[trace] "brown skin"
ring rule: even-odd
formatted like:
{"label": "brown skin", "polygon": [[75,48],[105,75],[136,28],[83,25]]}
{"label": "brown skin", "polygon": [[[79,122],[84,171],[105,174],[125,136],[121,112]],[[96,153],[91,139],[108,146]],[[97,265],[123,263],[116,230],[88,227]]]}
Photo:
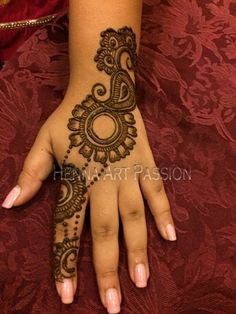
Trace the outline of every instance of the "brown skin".
{"label": "brown skin", "polygon": [[[132,28],[136,35],[139,44],[142,1],[112,0],[97,1],[85,0],[70,0],[70,81],[66,95],[62,103],[49,118],[39,132],[35,142],[25,161],[23,169],[17,184],[21,187],[21,193],[15,202],[14,207],[26,202],[35,195],[53,168],[54,158],[61,164],[66,150],[70,143],[68,137],[70,133],[67,127],[68,120],[71,116],[71,112],[76,104],[81,102],[91,91],[91,87],[98,82],[109,84],[106,74],[97,70],[94,61],[94,57],[99,46],[100,32],[110,27],[118,29],[126,25]],[[147,279],[149,275],[147,252],[147,231],[142,194],[145,197],[154,216],[158,230],[164,239],[169,240],[165,227],[169,224],[174,225],[168,200],[161,180],[149,180],[140,174],[135,181],[132,170],[128,174],[128,180],[102,180],[96,183],[89,191],[87,196],[90,201],[91,211],[91,226],[93,242],[93,251],[94,263],[100,295],[102,303],[106,308],[106,291],[110,288],[116,288],[121,301],[121,293],[119,279],[117,271],[119,254],[118,243],[119,215],[121,216],[127,248],[129,272],[131,279],[135,284],[135,266],[141,263],[145,266]],[[111,167],[127,167],[131,169],[137,164],[150,168],[156,167],[147,138],[142,118],[137,107],[133,112],[135,118],[138,135],[134,149],[129,156],[116,163]],[[84,164],[84,158],[74,151],[69,158],[69,162],[73,162],[78,168]],[[64,303],[72,302],[68,298],[64,298],[64,284],[56,282],[57,290]],[[79,226],[78,235],[82,232],[86,203],[84,203]],[[77,282],[77,277],[67,280],[67,284],[73,284],[73,294],[75,293]],[[102,133],[107,132],[101,120],[100,128]],[[92,161],[88,167],[99,166]]]}

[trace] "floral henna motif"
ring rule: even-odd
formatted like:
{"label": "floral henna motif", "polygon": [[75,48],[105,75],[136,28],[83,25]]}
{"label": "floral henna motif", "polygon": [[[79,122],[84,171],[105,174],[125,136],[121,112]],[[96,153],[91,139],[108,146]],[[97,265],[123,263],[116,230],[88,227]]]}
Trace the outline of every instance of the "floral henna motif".
{"label": "floral henna motif", "polygon": [[82,205],[86,200],[85,196],[84,196],[87,190],[86,187],[85,179],[81,172],[78,168],[75,168],[71,163],[63,167],[62,172],[61,189],[59,199],[55,210],[54,217],[55,222],[58,223],[62,222],[66,219],[72,218],[74,214],[82,209]]}
{"label": "floral henna motif", "polygon": [[[132,112],[136,108],[135,95],[135,86],[130,74],[134,72],[135,67],[137,63],[136,44],[135,35],[130,28],[125,27],[117,31],[109,29],[101,33],[102,39],[95,60],[99,71],[105,71],[110,77],[110,92],[108,97],[106,97],[107,91],[105,86],[100,83],[94,85],[91,92],[81,104],[76,105],[72,113],[73,118],[69,119],[68,128],[72,132],[69,137],[70,141],[70,146],[64,161],[68,158],[68,155],[73,147],[79,147],[79,153],[89,161],[93,160],[100,163],[104,166],[109,162],[113,163],[120,160],[128,155],[136,143],[135,140],[137,133],[134,116]],[[110,133],[105,136],[101,136],[94,126],[98,122],[105,118],[110,127]]]}
{"label": "floral henna motif", "polygon": [[[66,278],[74,277],[76,273],[75,262],[76,262],[79,248],[79,237],[77,233],[80,215],[78,213],[82,210],[82,206],[86,199],[85,195],[87,191],[86,185],[86,181],[80,169],[76,168],[73,164],[65,164],[62,169],[62,176],[61,191],[58,203],[54,213],[55,233],[55,239],[57,230],[63,230],[64,233],[62,242],[55,242],[53,247],[54,259],[54,277],[56,281],[62,282]],[[73,219],[74,227],[71,226],[71,221]],[[67,230],[70,225],[71,230]],[[74,234],[69,234],[70,231]]]}
{"label": "floral henna motif", "polygon": [[[82,172],[88,166],[90,161],[93,160],[102,164],[101,172],[98,175],[99,177],[108,165],[107,162],[114,162],[126,157],[136,144],[135,140],[137,133],[134,116],[132,112],[136,108],[135,95],[135,86],[130,74],[134,74],[134,69],[137,62],[136,46],[135,35],[130,28],[124,27],[117,32],[112,29],[108,29],[100,34],[102,38],[95,60],[98,71],[105,71],[110,77],[110,92],[108,97],[106,97],[107,91],[105,86],[100,83],[94,85],[91,92],[81,104],[75,106],[72,112],[72,117],[68,123],[68,129],[73,132],[69,135],[70,145],[64,158],[62,171],[63,177],[61,185],[61,192],[54,216],[55,228],[55,240],[58,232],[62,229],[64,233],[62,241],[54,243],[54,276],[56,281],[62,282],[66,278],[70,278],[76,276],[76,270],[75,263],[77,259],[79,244],[79,237],[77,233],[80,215],[79,214],[86,199],[85,195],[88,189],[96,180],[92,180],[88,186]],[[67,164],[66,162],[73,147],[78,147],[78,151],[87,160],[81,170],[77,168],[72,164]],[[95,126],[98,121],[105,118],[110,127],[106,136],[102,135]],[[69,234],[68,227],[71,223],[71,219],[75,224],[72,234]]]}
{"label": "floral henna motif", "polygon": [[[88,98],[80,105],[75,107],[73,111],[73,116],[76,118],[70,119],[69,128],[75,132],[70,135],[71,145],[80,147],[79,152],[81,154],[88,159],[92,158],[97,162],[104,164],[108,159],[112,162],[119,160],[129,154],[129,150],[131,150],[135,144],[133,137],[136,137],[136,133],[135,122],[133,114],[129,113],[120,114],[119,112],[109,110],[108,108],[101,106],[89,95]],[[112,121],[114,126],[113,131],[108,138],[102,138],[94,131],[93,126],[96,119],[98,119],[105,116]]]}
{"label": "floral henna motif", "polygon": [[74,237],[70,239],[68,238],[64,238],[63,242],[61,242],[54,244],[54,277],[56,281],[62,282],[66,278],[70,278],[75,277],[76,271],[75,263],[77,260],[78,253],[79,247],[79,237],[74,236]]}

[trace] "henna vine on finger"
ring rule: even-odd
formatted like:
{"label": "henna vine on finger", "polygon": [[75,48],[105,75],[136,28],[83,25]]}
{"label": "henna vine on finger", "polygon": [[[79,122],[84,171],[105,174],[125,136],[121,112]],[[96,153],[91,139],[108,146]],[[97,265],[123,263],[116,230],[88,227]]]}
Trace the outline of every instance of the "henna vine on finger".
{"label": "henna vine on finger", "polygon": [[[113,163],[120,160],[128,155],[136,143],[137,130],[135,126],[135,119],[132,111],[136,108],[135,93],[135,86],[132,78],[137,61],[136,46],[136,42],[135,35],[131,28],[125,27],[116,31],[110,28],[101,33],[101,37],[100,46],[94,59],[97,64],[97,69],[106,73],[110,78],[110,89],[108,94],[105,85],[98,83],[93,86],[91,92],[81,104],[76,105],[72,113],[73,118],[69,119],[68,127],[71,132],[69,137],[70,141],[70,145],[64,160],[65,163],[73,147],[78,148],[78,152],[87,159],[85,166],[86,168],[91,160],[98,162],[105,168],[109,162]],[[101,125],[106,120],[106,132],[102,134],[101,129],[96,125]]]}
{"label": "henna vine on finger", "polygon": [[[60,242],[55,242],[53,247],[54,259],[54,276],[56,281],[62,282],[66,278],[70,278],[76,276],[76,271],[75,264],[76,264],[79,247],[78,225],[80,216],[79,213],[82,209],[82,206],[86,199],[85,195],[87,191],[85,178],[80,169],[76,168],[73,164],[65,164],[62,169],[61,191],[54,215],[55,231],[63,232],[63,240]],[[55,241],[60,234],[55,234]]]}
{"label": "henna vine on finger", "polygon": [[[99,162],[102,166],[101,170],[98,176],[104,172],[109,162],[113,163],[126,157],[134,147],[136,143],[135,139],[137,136],[136,122],[132,111],[136,108],[135,93],[135,87],[133,79],[137,60],[135,35],[131,28],[125,27],[116,31],[110,28],[101,33],[101,37],[100,46],[94,59],[97,64],[97,69],[106,73],[110,79],[109,93],[103,83],[97,83],[92,87],[91,92],[82,103],[75,106],[72,112],[72,118],[69,119],[68,128],[71,132],[69,136],[70,144],[63,160],[63,178],[61,186],[61,192],[54,218],[55,224],[55,239],[58,238],[60,231],[64,233],[61,241],[54,244],[54,276],[57,281],[62,281],[66,278],[70,278],[76,276],[76,269],[75,265],[79,247],[78,225],[80,217],[78,213],[82,208],[87,190],[96,180],[91,180],[87,186],[81,171],[85,170],[88,166],[90,161]],[[78,151],[86,160],[81,170],[70,164],[65,164],[74,146]],[[106,121],[102,133],[100,126]],[[71,221],[74,221],[74,228],[71,228]],[[73,234],[69,234],[71,229]]]}

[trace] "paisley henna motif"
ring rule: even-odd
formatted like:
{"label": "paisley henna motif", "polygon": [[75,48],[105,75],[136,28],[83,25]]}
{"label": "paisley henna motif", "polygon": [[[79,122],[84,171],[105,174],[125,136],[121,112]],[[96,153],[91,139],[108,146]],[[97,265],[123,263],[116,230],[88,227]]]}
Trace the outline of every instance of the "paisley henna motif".
{"label": "paisley henna motif", "polygon": [[[108,97],[104,100],[107,93],[106,87],[101,82],[94,85],[91,92],[81,104],[76,105],[72,113],[73,117],[69,120],[68,127],[72,132],[69,137],[71,145],[70,147],[79,147],[79,153],[87,159],[103,164],[116,162],[129,155],[135,144],[135,138],[137,135],[134,116],[132,112],[136,108],[134,83],[130,75],[133,72],[137,62],[135,35],[130,28],[125,27],[117,31],[109,29],[101,34],[102,39],[100,43],[101,48],[98,49],[95,59],[99,71],[105,71],[110,77],[110,92]],[[102,117],[106,117],[109,124],[113,126],[110,133],[105,138],[101,138],[96,132],[93,124]]]}

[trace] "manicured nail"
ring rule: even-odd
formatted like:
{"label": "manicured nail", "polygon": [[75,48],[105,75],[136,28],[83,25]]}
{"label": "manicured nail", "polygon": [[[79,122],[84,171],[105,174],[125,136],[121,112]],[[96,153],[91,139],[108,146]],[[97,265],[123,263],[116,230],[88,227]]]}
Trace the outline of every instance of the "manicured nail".
{"label": "manicured nail", "polygon": [[63,303],[65,304],[69,304],[73,302],[74,296],[74,289],[72,280],[68,279],[64,279],[64,282],[62,283],[61,290],[61,298]]}
{"label": "manicured nail", "polygon": [[134,277],[136,286],[139,288],[143,288],[147,286],[147,278],[146,269],[144,264],[137,264],[135,267]]}
{"label": "manicured nail", "polygon": [[2,204],[2,208],[3,207],[7,209],[11,209],[14,204],[14,203],[20,194],[21,193],[21,189],[18,185],[14,187],[9,193]]}
{"label": "manicured nail", "polygon": [[111,314],[119,313],[120,311],[120,305],[118,293],[117,289],[113,288],[106,290],[106,300],[105,300],[108,313]]}
{"label": "manicured nail", "polygon": [[172,224],[168,224],[166,227],[166,231],[168,236],[168,239],[171,241],[175,241],[176,239],[176,235],[174,226]]}

